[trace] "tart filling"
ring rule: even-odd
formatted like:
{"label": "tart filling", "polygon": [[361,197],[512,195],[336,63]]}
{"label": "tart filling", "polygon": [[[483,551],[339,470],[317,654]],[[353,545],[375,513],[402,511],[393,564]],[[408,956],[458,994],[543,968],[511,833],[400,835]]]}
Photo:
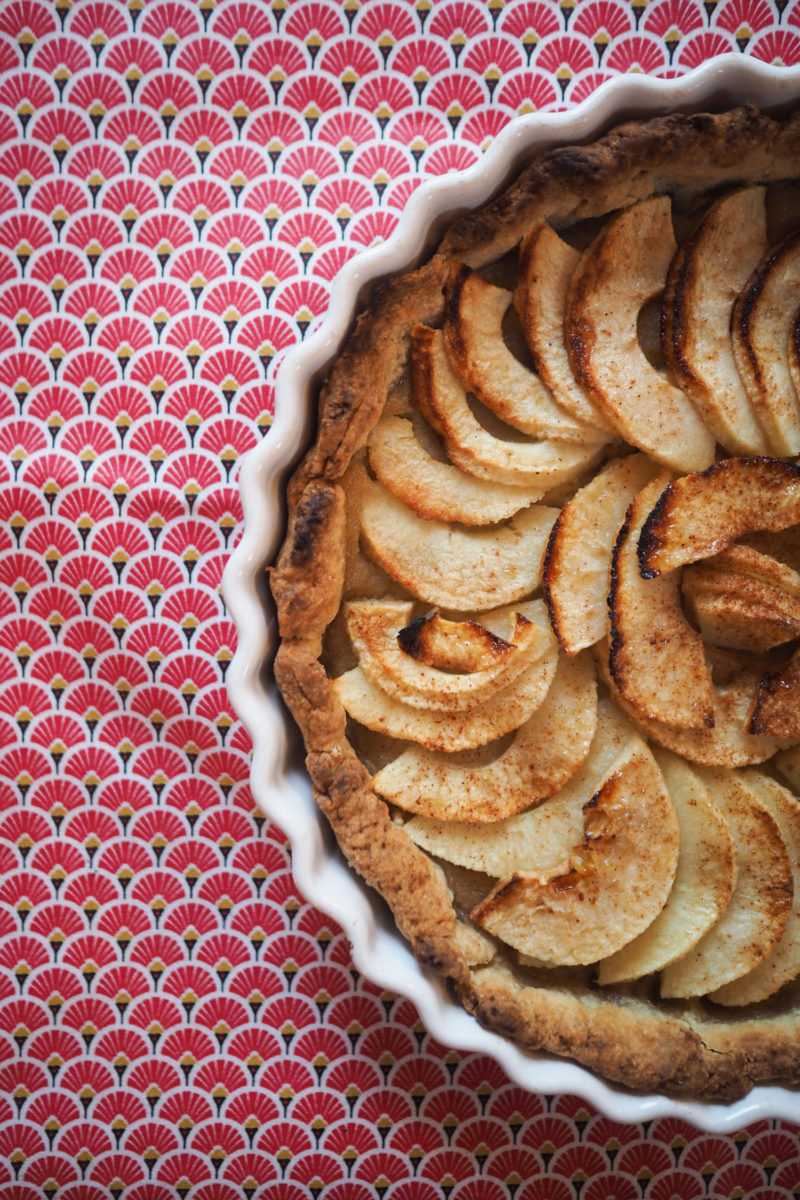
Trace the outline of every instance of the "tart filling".
{"label": "tart filling", "polygon": [[742,109],[718,115],[676,116],[621,127],[589,146],[557,149],[536,160],[498,201],[455,224],[429,262],[378,289],[322,389],[317,439],[290,483],[288,537],[270,577],[283,639],[274,665],[277,681],[304,734],[314,792],[351,864],[384,896],[419,958],[448,976],[464,1005],[490,1026],[533,1048],[566,1055],[630,1087],[730,1099],[760,1081],[800,1082],[800,769],[800,512],[798,330],[800,326],[800,120]]}

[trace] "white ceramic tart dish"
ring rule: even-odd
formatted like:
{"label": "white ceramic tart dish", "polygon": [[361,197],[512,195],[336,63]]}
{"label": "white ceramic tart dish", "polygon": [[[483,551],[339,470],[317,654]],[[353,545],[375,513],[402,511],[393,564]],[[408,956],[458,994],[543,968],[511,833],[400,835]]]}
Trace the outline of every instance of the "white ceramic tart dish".
{"label": "white ceramic tart dish", "polygon": [[[574,112],[516,121],[474,171],[419,190],[396,237],[346,268],[331,301],[331,318],[281,367],[275,427],[242,471],[245,532],[224,578],[239,636],[231,694],[254,740],[254,797],[291,837],[297,885],[349,933],[356,963],[375,982],[410,996],[433,1033],[448,1043],[493,1053],[515,1079],[540,1092],[575,1091],[621,1121],[677,1112],[707,1129],[729,1129],[761,1115],[800,1116],[800,730],[800,541],[800,74],[721,60],[681,81],[620,80]],[[304,758],[273,680],[303,733]]]}

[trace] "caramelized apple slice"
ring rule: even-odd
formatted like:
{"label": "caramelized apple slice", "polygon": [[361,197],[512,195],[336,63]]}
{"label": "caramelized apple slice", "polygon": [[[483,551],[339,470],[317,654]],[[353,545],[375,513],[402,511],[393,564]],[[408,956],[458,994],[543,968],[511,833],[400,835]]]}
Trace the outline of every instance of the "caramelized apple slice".
{"label": "caramelized apple slice", "polygon": [[740,537],[760,530],[777,531],[800,522],[800,466],[769,457],[725,458],[703,472],[686,475],[666,486],[643,525],[638,550],[642,576],[651,578],[718,553]]}
{"label": "caramelized apple slice", "polygon": [[413,741],[429,749],[451,753],[484,745],[523,725],[544,701],[556,673],[557,650],[553,647],[523,671],[521,675],[482,704],[466,711],[426,710],[406,704],[389,696],[358,667],[333,680],[332,687],[349,716],[368,728],[393,738]]}
{"label": "caramelized apple slice", "polygon": [[472,525],[485,525],[502,521],[540,499],[543,489],[521,488],[468,476],[449,463],[438,461],[421,444],[410,421],[397,416],[385,416],[374,429],[369,440],[369,463],[378,480],[414,513],[426,519],[456,522]]}
{"label": "caramelized apple slice", "polygon": [[630,443],[665,466],[680,472],[703,469],[714,460],[714,437],[703,423],[687,396],[649,363],[638,341],[638,317],[644,305],[663,291],[670,261],[676,251],[669,197],[655,197],[636,204],[616,215],[584,255],[571,281],[566,321],[566,335],[572,368],[578,380],[617,431]]}
{"label": "caramelized apple slice", "polygon": [[747,974],[766,959],[782,937],[791,913],[793,893],[793,875],[787,848],[774,817],[734,772],[701,770],[700,775],[727,821],[733,840],[737,861],[736,885],[730,901],[720,919],[686,955],[669,965],[661,975],[661,995],[668,998],[683,998],[706,995]]}
{"label": "caramelized apple slice", "polygon": [[580,260],[580,253],[560,238],[547,222],[541,221],[535,224],[524,238],[520,248],[519,277],[515,297],[515,304],[526,340],[540,377],[561,407],[577,420],[612,434],[608,421],[580,386],[571,368],[564,333],[564,324],[570,278]]}
{"label": "caramelized apple slice", "polygon": [[402,650],[419,662],[440,668],[446,672],[462,672],[479,671],[487,668],[514,650],[514,645],[473,620],[453,621],[443,617],[436,609],[412,621],[397,634],[397,641]]}
{"label": "caramelized apple slice", "polygon": [[649,927],[621,949],[599,964],[598,980],[601,986],[639,978],[660,971],[671,962],[687,953],[719,919],[733,894],[736,876],[736,862],[732,839],[725,819],[697,774],[678,758],[660,750],[655,756],[677,815],[680,834],[680,852],[675,880],[664,907]]}
{"label": "caramelized apple slice", "polygon": [[[725,576],[726,587],[730,587],[730,577],[735,576],[738,581],[737,587],[745,588],[749,582],[777,591],[788,601],[800,604],[800,572],[771,555],[746,544],[734,544],[711,558],[687,568],[684,574],[684,581],[688,578],[700,580],[710,587],[718,578]],[[766,592],[748,591],[747,597],[766,596]]]}
{"label": "caramelized apple slice", "polygon": [[639,569],[637,550],[642,525],[664,487],[667,476],[662,472],[638,493],[631,504],[613,550],[611,562],[611,587],[608,600],[611,630],[609,660],[609,670],[619,692],[641,717],[684,730],[698,730],[711,726],[715,720],[711,676],[705,657],[702,639],[687,621],[681,605],[679,576],[675,574],[662,578],[643,579]]}
{"label": "caramelized apple slice", "polygon": [[653,475],[655,467],[645,455],[635,454],[623,459],[613,459],[565,505],[555,523],[549,539],[543,569],[545,595],[552,624],[561,645],[568,654],[572,655],[600,640],[608,632],[608,612],[606,603],[610,582],[609,576],[612,548],[630,502]]}
{"label": "caramelized apple slice", "polygon": [[552,685],[543,703],[517,732],[510,746],[493,761],[478,765],[452,763],[447,755],[416,749],[407,750],[377,773],[373,780],[375,791],[407,811],[438,819],[478,822],[496,822],[521,811],[552,794],[576,772],[587,755],[597,722],[596,684],[591,663],[584,655],[572,660],[561,659]]}
{"label": "caramelized apple slice", "polygon": [[767,242],[764,188],[752,187],[733,192],[715,203],[673,261],[665,290],[662,325],[664,354],[680,387],[688,394],[708,427],[727,450],[737,454],[765,453],[768,445],[736,366],[730,330],[733,307],[739,293],[766,250]]}
{"label": "caramelized apple slice", "polygon": [[759,419],[768,436],[771,450],[778,455],[794,455],[800,452],[800,397],[794,385],[789,356],[790,337],[797,312],[800,293],[800,233],[795,233],[770,252],[758,267],[738,300],[734,314],[733,343],[739,370]]}
{"label": "caramelized apple slice", "polygon": [[714,685],[714,726],[701,729],[675,729],[664,723],[643,717],[617,689],[602,655],[602,642],[597,652],[600,668],[615,700],[643,734],[658,745],[697,764],[729,768],[760,764],[772,756],[782,745],[778,738],[749,733],[748,726],[750,712],[759,677],[758,670],[741,668],[731,672],[730,677]]}
{"label": "caramelized apple slice", "polygon": [[785,564],[748,546],[734,545],[716,556],[684,568],[682,582],[682,592],[688,613],[698,626],[705,641],[718,646],[746,649],[758,653],[765,652],[800,635],[800,574]]}
{"label": "caramelized apple slice", "polygon": [[[719,592],[703,588],[684,591],[687,612],[698,627],[705,643],[719,647],[747,650],[757,653],[764,653],[800,635],[800,622],[778,608],[757,603],[733,592],[741,587],[741,582],[735,575],[727,576],[731,583],[731,592]],[[723,588],[727,578],[721,574],[717,582]]]}
{"label": "caramelized apple slice", "polygon": [[413,602],[371,601],[349,602],[345,607],[346,622],[351,641],[364,671],[386,694],[415,707],[455,712],[482,704],[511,683],[528,667],[555,644],[541,600],[530,601],[485,614],[482,620],[487,630],[503,629],[506,638],[497,637],[495,645],[498,652],[487,666],[458,673],[443,669],[441,663],[419,661],[401,647],[397,638],[412,622]]}
{"label": "caramelized apple slice", "polygon": [[673,885],[678,863],[679,837],[676,815],[658,767],[647,747],[641,742],[634,754],[610,776],[585,807],[583,837],[572,849],[567,869],[556,873],[517,871],[502,881],[470,915],[474,922],[537,962],[562,965],[589,964],[610,955],[641,933],[660,913]]}
{"label": "caramelized apple slice", "polygon": [[751,733],[789,740],[800,739],[800,651],[796,651],[787,664],[780,670],[764,673],[759,681],[749,725]]}
{"label": "caramelized apple slice", "polygon": [[711,993],[710,999],[725,1005],[743,1005],[767,999],[800,973],[800,807],[795,797],[773,779],[759,772],[749,771],[740,775],[740,783],[751,791],[770,813],[776,822],[788,852],[792,872],[793,896],[791,912],[781,937],[768,957],[759,965],[735,981]]}
{"label": "caramelized apple slice", "polygon": [[488,283],[476,272],[463,265],[453,270],[446,293],[444,340],[452,367],[464,386],[498,417],[512,427],[535,437],[569,441],[603,440],[598,428],[579,421],[560,408],[540,379],[516,358],[506,344],[503,335],[503,321],[513,299],[511,293]]}
{"label": "caramelized apple slice", "polygon": [[432,605],[458,610],[481,611],[522,598],[540,585],[542,560],[547,540],[558,510],[537,504],[516,515],[508,525],[490,530],[452,529],[449,524],[420,519],[378,484],[368,482],[365,488],[361,517],[361,529],[371,555],[388,574],[415,596]]}
{"label": "caramelized apple slice", "polygon": [[614,705],[602,700],[598,706],[597,727],[587,756],[574,775],[544,804],[490,824],[438,819],[421,816],[412,817],[403,826],[414,842],[429,853],[447,861],[496,878],[507,876],[516,870],[546,871],[567,870],[570,851],[583,835],[584,810],[611,775],[619,770],[642,743],[635,731]]}
{"label": "caramelized apple slice", "polygon": [[411,355],[412,394],[419,409],[443,440],[448,457],[458,467],[470,475],[516,486],[540,488],[544,491],[577,477],[601,457],[603,447],[596,442],[583,445],[548,440],[536,441],[512,441],[493,436],[474,416],[469,406],[465,389],[453,372],[444,345],[442,332],[418,325],[412,332]]}
{"label": "caramelized apple slice", "polygon": [[798,307],[790,330],[788,348],[788,355],[789,369],[796,394],[800,397],[800,307]]}

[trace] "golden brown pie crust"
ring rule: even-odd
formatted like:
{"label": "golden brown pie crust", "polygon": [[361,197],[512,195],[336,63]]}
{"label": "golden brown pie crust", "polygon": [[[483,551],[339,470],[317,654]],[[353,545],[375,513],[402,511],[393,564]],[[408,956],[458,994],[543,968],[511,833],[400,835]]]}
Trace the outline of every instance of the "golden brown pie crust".
{"label": "golden brown pie crust", "polygon": [[529,1048],[567,1057],[629,1088],[694,1098],[730,1100],[763,1083],[800,1084],[800,992],[754,1008],[724,1011],[703,1001],[667,1002],[654,999],[648,986],[601,989],[518,968],[515,954],[498,946],[455,910],[444,871],[414,844],[372,787],[370,775],[346,737],[346,718],[320,660],[325,632],[340,607],[348,536],[342,479],[382,412],[393,383],[406,371],[411,330],[416,324],[441,325],[444,288],[454,263],[482,269],[516,248],[532,222],[544,218],[557,230],[663,192],[686,201],[740,184],[800,177],[800,113],[774,119],[748,106],[720,114],[678,115],[624,124],[588,145],[568,145],[542,153],[495,201],[453,223],[434,254],[421,266],[376,287],[321,390],[315,440],[288,484],[289,516],[286,540],[270,575],[281,639],[274,666],[276,681],[304,737],[314,794],[349,862],[384,898],[417,957],[450,980],[463,1005],[487,1026]]}

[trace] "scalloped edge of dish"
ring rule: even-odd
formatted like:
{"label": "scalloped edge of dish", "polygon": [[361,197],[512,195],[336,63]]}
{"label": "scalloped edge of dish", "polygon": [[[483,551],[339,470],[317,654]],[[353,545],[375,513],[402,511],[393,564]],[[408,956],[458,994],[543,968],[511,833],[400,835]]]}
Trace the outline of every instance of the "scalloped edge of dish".
{"label": "scalloped edge of dish", "polygon": [[293,875],[301,894],[340,926],[350,941],[354,966],[376,985],[411,999],[429,1031],[444,1045],[488,1055],[503,1067],[510,1079],[535,1094],[576,1094],[613,1120],[632,1124],[672,1115],[708,1133],[730,1133],[760,1118],[780,1118],[800,1123],[800,1093],[777,1087],[759,1087],[732,1105],[679,1101],[660,1095],[641,1095],[616,1087],[571,1061],[529,1052],[479,1025],[450,995],[442,980],[417,962],[379,898],[349,869],[314,801],[304,768],[301,741],[271,679],[270,667],[277,631],[266,584],[265,567],[273,560],[283,534],[285,519],[282,491],[288,474],[309,441],[313,388],[342,345],[367,287],[380,278],[420,261],[453,217],[485,202],[515,174],[526,159],[552,144],[590,140],[623,119],[748,102],[774,107],[800,99],[800,68],[780,68],[726,54],[679,78],[666,80],[630,75],[609,81],[573,110],[518,117],[509,123],[474,167],[423,183],[413,194],[393,235],[384,243],[350,258],[333,284],[327,316],[311,335],[287,354],[277,373],[275,422],[262,442],[245,457],[239,478],[245,528],[224,572],[223,593],[239,639],[227,682],[231,699],[253,742],[251,788],[258,807],[285,832],[292,846]]}

